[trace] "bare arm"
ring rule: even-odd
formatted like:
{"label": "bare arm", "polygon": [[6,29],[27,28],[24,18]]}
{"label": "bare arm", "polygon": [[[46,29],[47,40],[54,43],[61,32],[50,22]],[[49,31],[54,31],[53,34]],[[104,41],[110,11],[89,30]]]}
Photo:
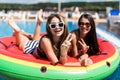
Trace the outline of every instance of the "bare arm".
{"label": "bare arm", "polygon": [[69,33],[66,39],[62,44],[60,48],[60,62],[64,65],[67,61],[67,54],[70,48],[72,39],[72,35],[73,34]]}
{"label": "bare arm", "polygon": [[71,67],[76,66],[81,66],[80,62],[68,62],[63,65],[65,66],[73,66]]}
{"label": "bare arm", "polygon": [[76,57],[78,56],[78,52],[76,42],[77,44],[76,36],[73,32],[72,35],[73,38],[71,42],[72,42],[72,46],[73,50],[72,49],[73,53],[73,56]]}
{"label": "bare arm", "polygon": [[82,47],[82,54],[86,54],[88,49],[89,49],[89,46],[85,43],[84,39],[81,38],[78,42],[79,42],[79,43]]}
{"label": "bare arm", "polygon": [[41,48],[45,53],[47,57],[51,62],[53,64],[57,63],[58,61],[58,60],[53,50],[50,40],[47,38],[42,38],[41,41],[42,39],[40,46]]}

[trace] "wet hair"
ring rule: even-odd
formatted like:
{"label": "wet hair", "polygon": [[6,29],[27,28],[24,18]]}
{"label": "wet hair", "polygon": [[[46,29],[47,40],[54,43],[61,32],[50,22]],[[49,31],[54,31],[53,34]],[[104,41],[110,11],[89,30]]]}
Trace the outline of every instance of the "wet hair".
{"label": "wet hair", "polygon": [[60,47],[63,42],[66,38],[68,34],[68,28],[64,19],[61,15],[57,14],[52,14],[48,17],[46,25],[46,29],[47,35],[46,35],[50,40],[52,44],[52,47],[54,45],[53,36],[50,30],[50,29],[49,25],[54,17],[58,18],[60,22],[63,22],[64,24],[64,31],[62,35],[61,34],[60,42],[59,42],[57,47],[60,51]]}
{"label": "wet hair", "polygon": [[[78,21],[78,27],[82,19],[83,18],[88,19],[89,22],[91,26],[91,29],[88,33],[85,38],[85,43],[89,46],[88,53],[87,51],[88,55],[92,55],[99,54],[99,52],[100,52],[98,43],[97,38],[96,30],[95,23],[93,18],[90,14],[86,13],[85,13],[81,15]],[[80,29],[79,31],[80,27],[76,32],[75,34],[76,34],[78,39],[80,38],[78,38],[80,35]]]}

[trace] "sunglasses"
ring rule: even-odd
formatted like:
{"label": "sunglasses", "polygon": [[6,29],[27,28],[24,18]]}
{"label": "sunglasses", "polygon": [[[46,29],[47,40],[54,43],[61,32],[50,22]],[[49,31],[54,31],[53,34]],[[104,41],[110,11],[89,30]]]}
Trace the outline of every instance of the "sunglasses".
{"label": "sunglasses", "polygon": [[52,23],[48,26],[52,29],[56,28],[56,26],[60,26],[58,27],[61,28],[65,25],[64,24],[63,22],[58,22],[60,23]]}
{"label": "sunglasses", "polygon": [[84,26],[84,24],[87,28],[91,26],[90,23],[86,22],[87,23],[81,22],[79,22],[79,26]]}

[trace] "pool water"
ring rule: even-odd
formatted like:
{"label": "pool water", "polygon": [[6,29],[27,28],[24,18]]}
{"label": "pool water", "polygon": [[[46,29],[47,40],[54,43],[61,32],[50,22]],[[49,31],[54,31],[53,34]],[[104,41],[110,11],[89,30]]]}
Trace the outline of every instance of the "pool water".
{"label": "pool water", "polygon": [[[17,24],[20,28],[21,29],[25,31],[26,32],[33,34],[33,33],[35,29],[36,23],[33,21],[28,21],[30,22],[26,21],[22,22],[24,21],[18,21],[16,22]],[[13,30],[6,21],[1,21],[0,24],[0,37],[11,36],[13,34]],[[77,28],[77,24],[76,23],[68,22],[68,26],[70,26],[69,29],[68,27],[69,32]],[[40,29],[41,33],[47,32],[46,31],[46,22],[43,22],[41,25],[41,31]],[[72,25],[73,26],[71,26],[71,25]]]}
{"label": "pool water", "polygon": [[[32,21],[16,21],[17,24],[20,28],[21,29],[25,31],[26,32],[33,34],[36,24],[36,22]],[[6,21],[0,21],[0,37],[11,36],[13,34],[13,30]],[[103,80],[119,80],[120,78],[119,74],[120,76],[120,63],[118,67],[116,70],[113,74]],[[67,23],[69,32],[73,30],[78,28],[77,23],[75,22],[69,22]],[[41,31],[40,29],[41,33],[45,33],[46,31],[46,22],[43,22],[41,25]],[[104,28],[101,27],[105,26],[107,25],[101,24],[97,24],[97,28],[100,30],[104,31],[105,33],[109,34],[111,33],[106,32]],[[9,79],[3,78],[0,74],[0,80],[7,80]],[[120,46],[119,48],[120,44],[119,46],[115,45],[119,50],[120,53]],[[114,35],[112,35],[116,37],[118,36]],[[100,37],[99,33],[98,36],[99,37]]]}

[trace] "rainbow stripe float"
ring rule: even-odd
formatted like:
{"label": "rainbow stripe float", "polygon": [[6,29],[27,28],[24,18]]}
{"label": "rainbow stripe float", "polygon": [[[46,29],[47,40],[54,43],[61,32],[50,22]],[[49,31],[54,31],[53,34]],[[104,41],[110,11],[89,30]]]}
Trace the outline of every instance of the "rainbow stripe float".
{"label": "rainbow stripe float", "polygon": [[[69,66],[64,66],[60,65],[60,64],[56,66],[50,65],[50,63],[49,61],[42,58],[41,59],[37,59],[32,56],[33,55],[27,54],[23,54],[18,48],[15,44],[15,37],[11,36],[13,37],[6,37],[0,38],[0,71],[0,75],[6,76],[13,79],[18,80],[52,80],[56,79],[60,80],[64,79],[65,80],[74,80],[78,79],[85,80],[98,80],[103,79],[111,74],[115,71],[118,66],[120,60],[118,51],[113,45],[108,42],[101,39],[98,39],[99,45],[102,52],[102,54],[101,55],[93,56],[90,57],[93,61],[95,63],[89,66],[83,67],[73,66],[75,67]],[[77,61],[76,59],[69,57],[69,61]]]}

